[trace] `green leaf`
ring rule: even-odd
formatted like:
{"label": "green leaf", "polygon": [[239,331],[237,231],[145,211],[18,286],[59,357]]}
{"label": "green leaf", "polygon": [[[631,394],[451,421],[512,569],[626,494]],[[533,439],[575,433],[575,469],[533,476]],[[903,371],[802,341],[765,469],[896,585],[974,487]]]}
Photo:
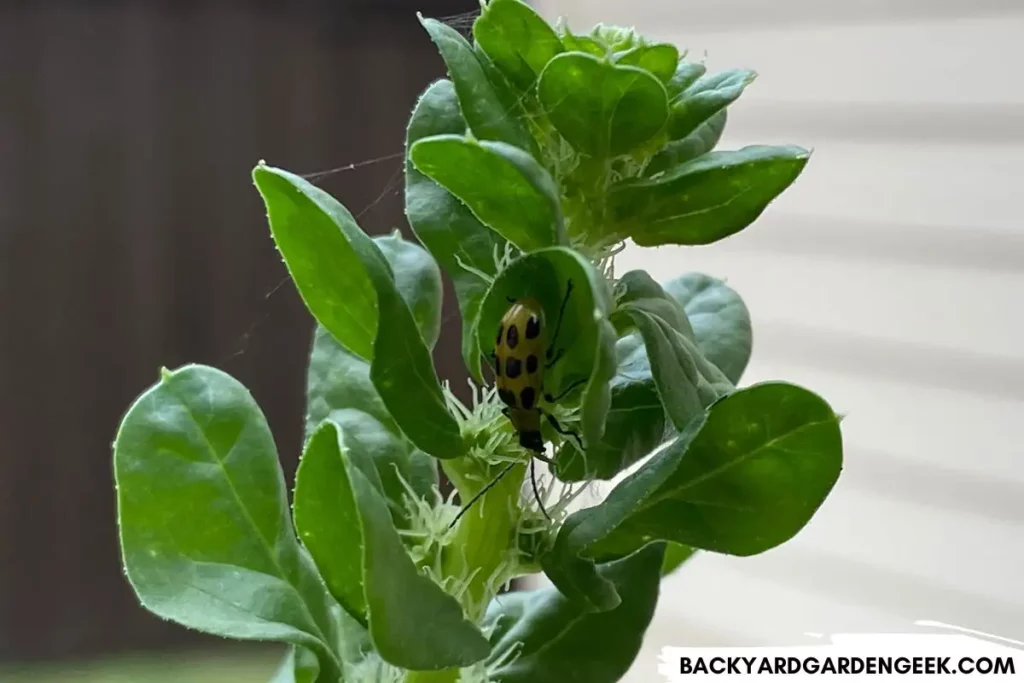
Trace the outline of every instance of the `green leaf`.
{"label": "green leaf", "polygon": [[[415,318],[401,295],[390,267],[377,244],[361,230],[349,212],[330,195],[297,176],[282,170],[260,165],[254,170],[254,177],[268,207],[275,237],[282,231],[294,237],[294,241],[278,242],[287,263],[301,263],[316,246],[315,240],[322,235],[304,232],[307,224],[334,225],[336,234],[341,235],[357,258],[352,269],[362,268],[373,287],[379,314],[373,342],[371,378],[384,404],[411,442],[434,457],[448,458],[461,456],[465,449],[457,422],[448,411],[429,351],[417,328]],[[318,292],[319,296],[344,301],[345,291]],[[334,335],[334,331],[313,311],[322,324]],[[338,268],[337,264],[322,263],[321,267]],[[275,216],[287,218],[275,222]]]}
{"label": "green leaf", "polygon": [[668,543],[666,549],[661,570],[661,576],[668,576],[695,555],[696,551],[692,548],[676,543]]}
{"label": "green leaf", "polygon": [[339,444],[340,428],[325,420],[306,443],[296,476],[294,512],[295,525],[302,541],[312,556],[330,592],[346,611],[364,626],[368,625],[368,609],[364,589],[362,560],[364,551],[364,531],[346,462],[343,462]]}
{"label": "green leaf", "polygon": [[206,633],[237,639],[281,641],[316,652],[323,681],[337,681],[342,669],[334,649],[335,627],[330,611],[332,602],[307,555],[300,548],[289,520],[286,487],[272,436],[261,410],[243,386],[229,375],[213,368],[191,365],[172,371],[163,370],[161,380],[137,399],[122,420],[113,448],[122,557],[128,578],[143,606],[163,618]]}
{"label": "green leaf", "polygon": [[[592,478],[609,479],[652,452],[663,440],[666,428],[665,413],[640,333],[633,332],[622,337],[616,343],[617,372],[611,383],[611,405],[602,441],[588,444],[585,456],[570,447],[562,447],[559,451],[554,470],[556,476],[563,481],[579,481]],[[694,334],[681,307],[662,287],[643,271],[630,271],[622,276],[616,284],[616,300],[620,309],[611,315],[611,320],[621,334],[634,327],[633,321],[625,307],[632,305],[657,314],[673,329],[691,338]]]}
{"label": "green leaf", "polygon": [[665,284],[665,290],[675,298],[684,309],[692,327],[695,341],[702,354],[719,368],[732,383],[737,384],[750,358],[752,347],[752,331],[749,312],[741,297],[722,281],[699,273],[689,273]]}
{"label": "green leaf", "polygon": [[673,75],[670,79],[666,86],[670,99],[674,100],[683,92],[691,86],[706,73],[706,68],[703,63],[699,63],[680,61]]}
{"label": "green leaf", "polygon": [[487,656],[490,645],[474,625],[466,620],[457,601],[417,569],[406,551],[393,524],[385,500],[365,475],[367,454],[357,454],[357,445],[349,443],[339,426],[325,420],[309,440],[298,470],[295,497],[295,520],[301,536],[335,597],[353,617],[366,622],[376,651],[390,664],[413,670],[433,670],[469,665]]}
{"label": "green leaf", "polygon": [[675,74],[679,57],[678,49],[674,45],[668,44],[652,44],[636,46],[616,56],[617,64],[635,66],[649,72],[664,83],[669,82]]}
{"label": "green leaf", "polygon": [[[674,425],[665,423],[665,413],[642,336],[639,332],[629,330],[635,326],[633,315],[648,315],[661,320],[663,331],[651,330],[653,348],[662,350],[666,343],[671,354],[659,357],[659,379],[675,413],[676,424],[683,426],[737,382],[750,356],[751,329],[747,309],[737,294],[720,281],[700,274],[688,274],[661,286],[642,271],[629,271],[618,280],[616,300],[620,308],[610,318],[620,332],[627,333],[616,342],[617,372],[611,383],[611,405],[602,442],[588,445],[585,459],[571,447],[562,446],[556,459],[555,474],[562,481],[579,481],[592,478],[609,479],[649,454],[661,444],[667,433],[675,433]],[[680,340],[668,330],[672,329],[685,339]]]}
{"label": "green leaf", "polygon": [[531,88],[546,64],[556,55],[563,51],[562,43],[551,26],[529,6],[518,0],[491,0],[474,23],[473,30],[476,41],[497,67],[522,91]]}
{"label": "green leaf", "polygon": [[320,673],[319,663],[315,655],[305,648],[290,646],[278,669],[273,676],[270,683],[316,683]]}
{"label": "green leaf", "polygon": [[[541,154],[539,146],[533,136],[538,132],[535,119],[531,118],[532,114],[527,111],[527,101],[522,92],[518,91],[493,62],[478,43],[474,42],[473,49],[487,79],[497,96],[505,111],[512,119],[517,120],[528,134],[525,140],[527,147],[522,148],[535,158],[539,158]],[[462,131],[467,135],[472,135],[472,131]]]}
{"label": "green leaf", "polygon": [[601,58],[608,57],[608,49],[596,40],[590,36],[584,35],[576,35],[567,32],[561,36],[562,43],[566,51],[579,52],[586,53]]}
{"label": "green leaf", "polygon": [[[527,254],[511,262],[499,275],[488,292],[482,305],[476,333],[482,348],[492,345],[502,317],[509,307],[509,299],[534,298],[542,305],[548,329],[555,328],[569,281],[574,286],[567,303],[557,340],[548,339],[553,348],[564,350],[564,356],[544,373],[544,392],[556,396],[578,381],[586,380],[582,396],[580,421],[584,443],[597,442],[601,437],[610,401],[609,381],[614,374],[614,329],[606,318],[612,304],[602,276],[594,270],[593,266],[575,251],[562,247],[552,247]],[[570,403],[574,396],[568,396],[565,403]]]}
{"label": "green leaf", "polygon": [[307,372],[307,408],[305,424],[305,440],[309,439],[320,423],[334,412],[348,410],[357,410],[370,415],[396,436],[401,434],[399,427],[387,410],[369,376],[369,364],[339,344],[326,329],[319,325],[314,330],[312,347]]}
{"label": "green leaf", "polygon": [[702,76],[683,91],[671,104],[670,122],[668,127],[670,139],[675,140],[683,139],[695,131],[698,127],[737,99],[742,93],[746,86],[756,78],[755,72],[747,70],[730,70],[714,74]]}
{"label": "green leaf", "polygon": [[506,104],[492,83],[472,47],[457,31],[441,22],[418,15],[422,24],[439,49],[457,93],[461,111],[475,137],[482,140],[501,141],[523,150],[533,150],[536,143],[514,114],[507,110]]}
{"label": "green leaf", "polygon": [[653,615],[659,592],[660,570],[664,548],[664,544],[653,544],[626,558],[604,565],[599,570],[602,576],[616,587],[623,600],[616,608],[606,612],[586,613],[552,587],[502,596],[491,603],[486,620],[499,627],[492,638],[493,647],[490,662],[496,662],[516,651],[517,656],[508,663],[496,667],[493,679],[504,683],[612,683],[621,679],[636,658]]}
{"label": "green leaf", "polygon": [[666,90],[660,81],[645,70],[631,66],[617,65],[582,52],[568,52],[557,56],[549,62],[540,76],[538,94],[540,102],[556,129],[577,151],[600,159],[626,154],[651,139],[663,129],[668,118],[668,103]]}
{"label": "green leaf", "polygon": [[345,209],[334,200],[317,202],[324,193],[316,187],[316,196],[308,197],[298,196],[297,190],[276,189],[277,185],[271,181],[275,172],[260,164],[252,174],[266,205],[271,232],[295,286],[310,312],[337,339],[348,348],[367,360],[372,358],[378,318],[375,290],[352,240],[359,238],[353,232],[365,237]]}
{"label": "green leaf", "polygon": [[[481,353],[474,333],[476,316],[489,283],[485,276],[491,278],[496,274],[495,254],[504,252],[506,240],[482,224],[465,205],[445,189],[418,171],[407,156],[406,167],[405,211],[414,233],[452,280],[462,317],[462,349],[464,362],[475,380],[482,384]],[[414,110],[408,126],[406,145],[407,150],[417,141],[427,136],[462,133],[467,128],[460,112],[453,84],[447,80],[439,80],[432,84],[421,97]]]}
{"label": "green leaf", "polygon": [[665,432],[665,413],[655,384],[642,340],[638,333],[632,333],[616,341],[617,372],[610,384],[611,401],[603,437],[600,441],[588,444],[585,456],[569,445],[562,445],[555,459],[554,475],[562,481],[582,481],[588,479],[611,479],[624,469],[651,453],[662,442]]}
{"label": "green leaf", "polygon": [[588,612],[605,612],[616,609],[622,601],[614,582],[602,575],[594,559],[587,557],[580,557],[578,553],[564,552],[556,548],[540,555],[540,564],[545,574],[563,596],[581,610]]}
{"label": "green leaf", "polygon": [[616,311],[611,318],[618,331],[622,332],[630,326],[625,310],[629,305],[638,306],[659,316],[673,329],[692,339],[694,335],[688,318],[679,302],[674,298],[646,272],[641,270],[634,270],[621,275],[616,284],[616,304],[621,311]]}
{"label": "green leaf", "polygon": [[759,217],[766,207],[794,181],[807,163],[809,152],[799,147],[778,147],[752,146],[736,151],[710,153],[673,168],[654,178],[630,180],[614,185],[607,201],[616,224],[616,234],[623,238],[631,238],[638,246],[658,246],[666,244],[702,245],[712,243],[742,230]]}
{"label": "green leaf", "polygon": [[323,420],[329,418],[342,428],[349,443],[358,445],[358,452],[365,455],[372,464],[372,469],[364,469],[364,473],[388,501],[396,525],[402,528],[409,527],[408,512],[402,501],[408,487],[422,499],[431,496],[438,483],[437,461],[414,447],[405,437],[383,403],[370,378],[370,365],[338,344],[323,327],[318,326],[315,330],[307,377],[306,439],[310,437]]}
{"label": "green leaf", "polygon": [[666,413],[677,429],[682,429],[714,402],[731,391],[733,386],[717,367],[705,359],[693,341],[675,328],[647,305],[650,300],[629,303],[622,309],[633,321],[643,339],[655,383]]}
{"label": "green leaf", "polygon": [[789,540],[805,526],[834,486],[842,466],[842,445],[837,416],[823,399],[808,390],[787,383],[775,382],[754,385],[737,391],[715,403],[704,416],[691,422],[679,437],[642,468],[622,481],[601,504],[570,515],[560,531],[553,551],[564,563],[579,560],[580,553],[599,558],[623,555],[654,540],[666,540],[709,551],[745,556],[763,552]]}
{"label": "green leaf", "polygon": [[550,175],[528,153],[501,142],[479,141],[456,135],[438,135],[418,140],[410,149],[410,157],[417,169],[460,199],[477,218],[524,252],[560,244],[566,241],[558,189]]}
{"label": "green leaf", "polygon": [[697,158],[712,151],[722,137],[727,120],[727,109],[723,109],[701,124],[690,134],[679,140],[671,141],[654,156],[644,169],[644,175],[650,177],[674,167]]}
{"label": "green leaf", "polygon": [[428,252],[418,245],[403,239],[398,230],[390,235],[375,237],[374,240],[390,266],[398,292],[409,308],[422,337],[430,349],[434,347],[440,334],[443,285],[440,270],[437,264]]}

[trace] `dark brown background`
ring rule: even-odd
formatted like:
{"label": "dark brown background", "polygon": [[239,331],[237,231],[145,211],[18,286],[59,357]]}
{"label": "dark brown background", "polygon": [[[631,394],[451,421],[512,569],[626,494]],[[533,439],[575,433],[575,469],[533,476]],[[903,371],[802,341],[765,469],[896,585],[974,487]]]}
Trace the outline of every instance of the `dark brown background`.
{"label": "dark brown background", "polygon": [[[0,4],[0,593],[0,662],[68,658],[200,641],[201,637],[147,615],[137,604],[119,568],[110,446],[119,420],[133,398],[155,381],[159,367],[195,362],[217,365],[246,383],[268,416],[289,475],[293,472],[301,436],[305,364],[311,323],[273,247],[250,171],[259,158],[300,174],[401,153],[405,121],[418,93],[444,70],[414,11],[442,17],[477,8],[475,0],[437,2],[186,2],[163,3],[45,2]],[[318,182],[352,209],[371,233],[403,227],[400,158],[392,158],[322,178]],[[456,317],[450,317],[440,345],[439,372],[461,386]]]}

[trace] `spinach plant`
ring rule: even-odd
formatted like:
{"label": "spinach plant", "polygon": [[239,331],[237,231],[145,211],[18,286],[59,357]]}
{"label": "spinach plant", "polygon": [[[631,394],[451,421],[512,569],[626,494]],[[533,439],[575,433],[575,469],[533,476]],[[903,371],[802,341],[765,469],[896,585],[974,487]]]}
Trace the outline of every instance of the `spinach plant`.
{"label": "spinach plant", "polygon": [[[603,24],[586,35],[551,26],[520,0],[490,0],[473,26],[472,41],[442,22],[420,18],[450,74],[426,88],[411,115],[406,138],[405,212],[419,245],[393,235],[369,237],[341,203],[297,175],[260,163],[252,174],[268,212],[271,233],[304,302],[317,322],[308,369],[306,436],[291,509],[272,434],[257,404],[242,384],[220,370],[195,364],[167,371],[130,406],[113,446],[121,545],[127,577],[146,609],[185,626],[223,637],[283,642],[290,648],[274,682],[598,682],[619,680],[635,658],[658,599],[660,580],[698,550],[748,557],[788,541],[807,523],[835,484],[843,461],[839,419],[822,397],[782,380],[738,388],[753,343],[748,312],[738,294],[720,281],[694,272],[660,284],[642,270],[615,274],[613,259],[627,239],[640,246],[712,244],[749,226],[803,170],[809,153],[798,147],[756,147],[716,152],[728,108],[755,76],[745,69],[710,74],[672,46]],[[583,438],[584,450],[551,429],[553,476],[543,487],[549,521],[526,484],[529,460],[493,388],[487,359],[510,298],[539,301],[549,322],[562,315],[564,355],[543,377],[551,394],[583,379],[581,388],[548,410]],[[453,281],[462,320],[462,355],[474,382],[472,402],[463,404],[436,375],[430,355],[439,335],[443,271]],[[452,525],[460,506],[438,494],[438,465],[468,502],[511,463],[514,467]],[[635,466],[600,503],[568,513],[568,502],[594,480],[608,480]],[[543,571],[553,587],[497,595],[514,578]],[[567,281],[575,287],[563,313],[559,309]]]}

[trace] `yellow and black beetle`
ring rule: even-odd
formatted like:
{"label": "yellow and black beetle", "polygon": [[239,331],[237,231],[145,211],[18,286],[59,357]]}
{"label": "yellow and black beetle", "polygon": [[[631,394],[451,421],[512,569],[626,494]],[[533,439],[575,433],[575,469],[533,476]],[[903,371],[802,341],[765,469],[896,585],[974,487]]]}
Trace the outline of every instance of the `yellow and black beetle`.
{"label": "yellow and black beetle", "polygon": [[[518,435],[520,446],[532,452],[534,457],[548,463],[553,462],[544,453],[544,443],[541,431],[542,416],[558,434],[573,437],[582,451],[583,445],[577,433],[563,428],[552,414],[538,405],[542,396],[547,404],[555,403],[587,380],[582,379],[572,383],[556,396],[544,392],[544,372],[560,360],[565,350],[555,347],[572,289],[570,280],[560,308],[557,322],[549,344],[544,310],[540,303],[533,298],[517,299],[509,298],[510,307],[501,319],[495,340],[495,347],[492,354],[495,382],[500,400],[506,405],[501,411],[511,422]],[[480,497],[500,480],[516,463],[511,463],[465,505],[452,524]],[[535,496],[543,514],[550,519],[538,493],[535,474],[535,463],[531,458],[531,482]]]}
{"label": "yellow and black beetle", "polygon": [[495,378],[499,398],[505,405],[503,412],[511,421],[519,436],[520,445],[538,455],[544,461],[544,446],[541,434],[541,417],[545,417],[555,430],[563,435],[572,436],[579,442],[578,435],[562,428],[550,413],[543,410],[538,404],[542,395],[546,403],[555,403],[583,381],[573,383],[557,397],[544,392],[544,371],[558,362],[564,351],[555,347],[568,301],[572,291],[572,282],[569,281],[554,332],[549,345],[544,310],[535,299],[510,300],[511,305],[499,324],[493,357]]}

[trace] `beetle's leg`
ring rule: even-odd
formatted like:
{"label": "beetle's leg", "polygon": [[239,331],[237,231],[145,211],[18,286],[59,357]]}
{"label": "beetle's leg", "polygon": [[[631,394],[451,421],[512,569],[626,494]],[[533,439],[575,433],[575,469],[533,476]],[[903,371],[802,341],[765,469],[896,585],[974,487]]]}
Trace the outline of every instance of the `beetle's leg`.
{"label": "beetle's leg", "polygon": [[501,413],[507,418],[510,418],[510,408],[506,406],[501,409]]}
{"label": "beetle's leg", "polygon": [[587,378],[582,378],[571,384],[556,396],[552,396],[551,394],[544,394],[545,401],[549,403],[556,403],[582,384],[586,382]]}
{"label": "beetle's leg", "polygon": [[579,434],[574,431],[562,427],[554,416],[545,411],[541,411],[541,412],[555,431],[564,436],[568,436],[573,438],[581,452],[584,450],[584,446]]}
{"label": "beetle's leg", "polygon": [[[550,360],[554,352],[555,344],[559,335],[565,311],[568,301],[573,289],[573,284],[571,279],[567,281],[567,289],[561,305],[553,336],[551,340],[549,349],[547,351],[547,356]],[[562,354],[559,352],[558,357]]]}
{"label": "beetle's leg", "polygon": [[546,510],[538,491],[535,470],[535,461],[531,458],[530,467],[530,471],[531,483],[534,495],[540,510],[548,521],[552,523],[552,519]]}
{"label": "beetle's leg", "polygon": [[512,462],[506,467],[490,482],[482,489],[463,507],[452,521],[448,528],[452,528],[465,512],[480,498],[489,490],[494,486],[518,463]]}

